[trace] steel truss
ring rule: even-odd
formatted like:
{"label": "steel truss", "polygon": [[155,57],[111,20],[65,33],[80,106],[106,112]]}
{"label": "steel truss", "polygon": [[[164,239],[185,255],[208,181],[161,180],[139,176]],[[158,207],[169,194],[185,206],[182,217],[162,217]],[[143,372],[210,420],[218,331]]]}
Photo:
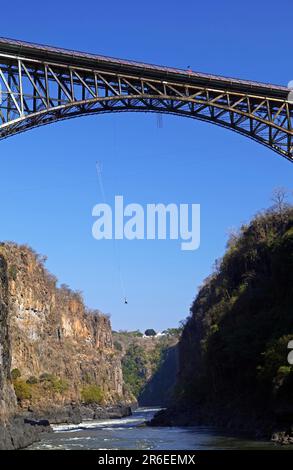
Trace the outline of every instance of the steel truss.
{"label": "steel truss", "polygon": [[292,129],[293,107],[284,93],[278,94],[272,86],[272,94],[269,87],[265,94],[261,86],[259,92],[255,86],[241,91],[236,89],[231,81],[220,87],[211,80],[197,80],[192,77],[183,79],[168,79],[168,74],[162,72],[162,78],[152,78],[150,72],[144,74],[143,70],[125,73],[120,62],[110,70],[99,63],[95,66],[87,67],[76,65],[76,59],[73,64],[51,61],[2,52],[0,43],[0,140],[29,129],[56,121],[83,115],[109,112],[132,111],[148,111],[160,113],[169,113],[204,120],[233,130],[265,145],[293,162]]}

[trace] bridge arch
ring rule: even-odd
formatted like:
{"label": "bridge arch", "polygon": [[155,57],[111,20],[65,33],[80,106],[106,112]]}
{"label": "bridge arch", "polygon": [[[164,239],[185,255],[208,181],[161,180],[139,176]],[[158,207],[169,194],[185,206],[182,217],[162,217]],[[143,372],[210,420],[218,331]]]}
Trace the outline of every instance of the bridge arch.
{"label": "bridge arch", "polygon": [[212,123],[239,133],[264,145],[293,162],[292,128],[293,114],[293,105],[288,99],[289,89],[284,87],[221,77],[109,58],[4,39],[0,39],[0,140],[29,129],[57,121],[85,115],[124,111],[165,113],[188,117]]}

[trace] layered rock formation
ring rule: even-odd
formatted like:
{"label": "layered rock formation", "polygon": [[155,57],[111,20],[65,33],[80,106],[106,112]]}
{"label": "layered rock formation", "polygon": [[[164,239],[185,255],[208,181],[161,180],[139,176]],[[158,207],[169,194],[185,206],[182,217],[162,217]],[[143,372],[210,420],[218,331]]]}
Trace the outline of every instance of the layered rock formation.
{"label": "layered rock formation", "polygon": [[124,391],[121,362],[113,347],[110,319],[98,311],[90,311],[85,307],[80,293],[71,291],[67,286],[56,287],[56,280],[44,267],[44,260],[26,246],[20,246],[10,243],[0,244],[0,338],[1,342],[0,357],[1,362],[0,377],[0,411],[1,422],[5,423],[16,413],[28,413],[33,417],[51,417],[51,421],[79,420],[84,415],[92,418],[95,414],[101,415],[101,406],[111,407],[110,413],[115,414],[114,405],[131,401],[132,397]]}

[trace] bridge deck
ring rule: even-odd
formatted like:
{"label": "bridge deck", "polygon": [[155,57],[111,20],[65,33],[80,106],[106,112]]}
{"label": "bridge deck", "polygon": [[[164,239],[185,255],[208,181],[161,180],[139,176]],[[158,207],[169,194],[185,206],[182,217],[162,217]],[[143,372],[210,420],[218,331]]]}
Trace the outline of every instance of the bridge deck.
{"label": "bridge deck", "polygon": [[219,89],[226,89],[244,92],[248,93],[286,99],[290,90],[284,86],[275,85],[264,83],[208,74],[149,64],[126,60],[117,59],[100,55],[75,51],[10,39],[0,38],[0,55],[7,54],[15,55],[26,58],[76,66],[88,67],[94,69],[98,69],[109,70],[127,74],[135,73],[145,77],[163,80],[174,80],[191,84],[214,86]]}

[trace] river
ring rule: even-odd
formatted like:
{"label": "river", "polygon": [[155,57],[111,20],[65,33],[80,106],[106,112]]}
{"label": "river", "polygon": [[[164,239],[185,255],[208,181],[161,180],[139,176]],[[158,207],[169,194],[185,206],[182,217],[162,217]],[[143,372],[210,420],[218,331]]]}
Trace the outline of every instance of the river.
{"label": "river", "polygon": [[29,450],[38,449],[44,450],[63,449],[68,450],[81,449],[120,450],[124,449],[155,450],[191,450],[214,449],[264,449],[271,450],[283,448],[273,443],[250,440],[229,436],[214,429],[202,426],[186,427],[153,427],[145,426],[145,421],[150,420],[158,409],[152,408],[138,408],[131,417],[109,420],[87,421],[77,425],[55,425],[53,433],[46,434],[41,441],[30,446]]}

